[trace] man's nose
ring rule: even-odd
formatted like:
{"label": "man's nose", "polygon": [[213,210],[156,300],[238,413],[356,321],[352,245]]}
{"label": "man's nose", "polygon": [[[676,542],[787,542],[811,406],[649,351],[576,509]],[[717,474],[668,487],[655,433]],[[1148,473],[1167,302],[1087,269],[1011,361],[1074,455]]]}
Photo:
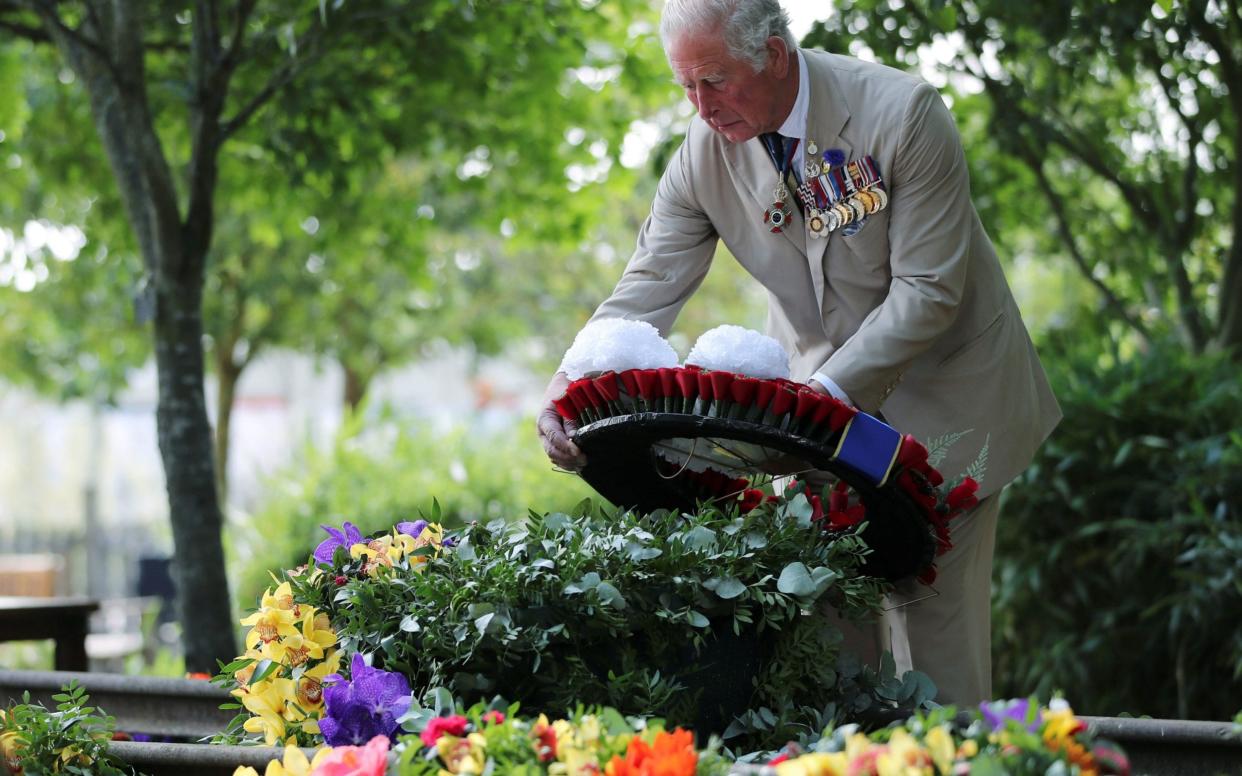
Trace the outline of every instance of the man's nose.
{"label": "man's nose", "polygon": [[691,100],[697,109],[700,117],[705,121],[709,119],[714,112],[714,105],[708,96],[701,90],[695,90],[694,94],[691,96]]}

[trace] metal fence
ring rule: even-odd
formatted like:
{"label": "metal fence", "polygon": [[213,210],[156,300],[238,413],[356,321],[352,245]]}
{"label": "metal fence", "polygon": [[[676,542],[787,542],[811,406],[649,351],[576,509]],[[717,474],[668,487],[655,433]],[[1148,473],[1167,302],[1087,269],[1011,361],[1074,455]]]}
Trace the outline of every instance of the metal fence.
{"label": "metal fence", "polygon": [[62,559],[60,578],[56,581],[54,593],[61,595],[86,595],[96,598],[116,598],[158,592],[140,589],[140,580],[149,586],[152,570],[165,564],[171,550],[167,522],[162,519],[111,523],[91,531],[80,528],[47,527],[33,522],[0,524],[0,555],[56,555]]}

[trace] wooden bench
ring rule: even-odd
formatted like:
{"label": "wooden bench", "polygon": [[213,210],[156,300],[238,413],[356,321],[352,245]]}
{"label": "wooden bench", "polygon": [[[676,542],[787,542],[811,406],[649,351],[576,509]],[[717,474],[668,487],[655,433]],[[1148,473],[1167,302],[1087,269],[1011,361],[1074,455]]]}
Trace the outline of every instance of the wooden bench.
{"label": "wooden bench", "polygon": [[53,639],[55,643],[54,666],[57,671],[87,671],[88,659],[85,645],[90,615],[98,609],[98,602],[92,599],[79,597],[56,597],[52,598],[0,596],[0,641]]}

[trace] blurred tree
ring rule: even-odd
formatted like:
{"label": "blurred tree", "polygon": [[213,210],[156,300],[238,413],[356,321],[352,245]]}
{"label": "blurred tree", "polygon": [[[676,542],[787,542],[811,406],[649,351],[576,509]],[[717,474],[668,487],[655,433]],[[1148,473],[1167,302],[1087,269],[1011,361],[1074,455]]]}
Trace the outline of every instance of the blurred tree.
{"label": "blurred tree", "polygon": [[25,384],[56,399],[84,398],[107,401],[126,383],[128,369],[144,363],[150,352],[149,336],[133,321],[131,296],[143,271],[117,197],[111,193],[111,174],[102,155],[81,152],[96,145],[89,109],[74,87],[72,72],[61,68],[53,51],[16,40],[0,48],[0,156],[4,165],[4,186],[0,188],[0,372],[7,382]]}
{"label": "blurred tree", "polygon": [[[62,65],[44,58],[30,61],[82,84],[99,141],[83,138],[75,125],[63,154],[89,156],[101,145],[144,269],[136,304],[141,317],[151,317],[159,383],[157,422],[170,502],[188,668],[212,671],[215,658],[235,654],[220,538],[221,519],[203,387],[203,296],[216,219],[216,195],[221,176],[239,176],[224,191],[249,191],[242,178],[270,152],[293,186],[303,184],[335,199],[399,153],[479,157],[488,164],[477,177],[490,180],[503,164],[515,180],[545,178],[568,158],[564,130],[580,117],[586,127],[609,127],[603,152],[618,148],[634,107],[617,89],[610,101],[594,93],[612,75],[650,67],[630,58],[634,36],[627,36],[629,10],[651,11],[647,3],[592,5],[560,2],[462,4],[440,0],[348,3],[194,2],[178,12],[153,12],[132,2],[21,2],[0,2],[0,34],[52,45]],[[241,337],[221,328],[233,367],[245,360]],[[275,189],[250,212],[279,208],[281,189]],[[232,278],[248,275],[246,262],[238,255]],[[596,149],[594,132],[583,150]],[[237,152],[237,166],[224,154]]]}
{"label": "blurred tree", "polygon": [[1238,195],[1242,177],[1237,155],[1242,135],[1242,7],[1235,1],[1114,0],[1089,2],[1013,3],[1002,0],[918,0],[906,3],[860,0],[839,7],[835,16],[813,29],[806,42],[834,51],[872,54],[887,64],[912,70],[934,57],[937,75],[946,79],[971,160],[975,194],[987,227],[1009,253],[1066,256],[1100,297],[1102,310],[1132,333],[1147,339],[1159,328],[1174,329],[1192,351],[1242,345],[1242,205]]}

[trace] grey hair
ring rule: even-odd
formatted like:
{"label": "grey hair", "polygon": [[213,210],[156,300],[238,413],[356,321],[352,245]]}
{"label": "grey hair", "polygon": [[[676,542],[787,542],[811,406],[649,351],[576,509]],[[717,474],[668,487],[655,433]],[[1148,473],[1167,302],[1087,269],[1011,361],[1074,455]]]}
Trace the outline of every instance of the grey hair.
{"label": "grey hair", "polygon": [[767,65],[766,40],[772,36],[782,37],[791,53],[796,49],[797,43],[789,28],[789,17],[777,0],[668,0],[663,10],[660,27],[661,38],[666,51],[671,41],[684,34],[708,32],[718,30],[722,32],[729,53],[735,58],[749,63],[757,73]]}

